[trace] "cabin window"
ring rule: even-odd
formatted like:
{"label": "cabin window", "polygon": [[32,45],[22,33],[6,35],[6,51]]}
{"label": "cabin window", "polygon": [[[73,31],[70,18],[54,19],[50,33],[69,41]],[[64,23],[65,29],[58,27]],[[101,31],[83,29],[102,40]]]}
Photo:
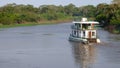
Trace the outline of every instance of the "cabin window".
{"label": "cabin window", "polygon": [[85,36],[85,31],[83,31],[83,36]]}
{"label": "cabin window", "polygon": [[75,26],[77,26],[77,23],[75,23]]}
{"label": "cabin window", "polygon": [[89,23],[87,27],[89,29],[91,29],[91,25]]}
{"label": "cabin window", "polygon": [[95,32],[92,32],[92,36],[95,36]]}
{"label": "cabin window", "polygon": [[76,31],[74,31],[74,35],[76,35]]}
{"label": "cabin window", "polygon": [[81,24],[79,24],[79,29],[81,26]]}
{"label": "cabin window", "polygon": [[84,30],[85,28],[86,30],[86,25],[85,24],[82,25]]}

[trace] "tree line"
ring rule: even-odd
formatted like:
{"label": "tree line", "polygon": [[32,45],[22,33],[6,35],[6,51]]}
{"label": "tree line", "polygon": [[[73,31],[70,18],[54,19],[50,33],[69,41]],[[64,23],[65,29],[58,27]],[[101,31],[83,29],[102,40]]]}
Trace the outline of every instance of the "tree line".
{"label": "tree line", "polygon": [[50,5],[43,5],[39,7],[35,7],[32,5],[18,5],[14,3],[12,4],[8,4],[4,6],[0,7],[0,25],[9,25],[18,24],[27,23],[31,22],[36,23],[47,21],[56,20],[71,20],[75,17],[92,17],[92,19],[95,15],[96,7],[92,6],[94,5],[90,5],[79,7],[74,6],[76,5],[70,4],[69,4],[65,6],[59,5],[60,6]]}
{"label": "tree line", "polygon": [[20,4],[22,5],[17,5],[14,3],[12,4],[8,4],[4,6],[0,7],[0,25],[11,25],[16,24],[29,23],[33,23],[31,22],[36,23],[47,21],[56,20],[62,20],[71,19],[72,17],[73,9],[71,9],[71,7],[75,8],[75,6],[71,4],[67,6],[63,6],[59,5],[61,6],[49,5],[43,5],[39,7],[35,7],[32,5],[24,5]]}
{"label": "tree line", "polygon": [[102,26],[109,31],[113,33],[120,33],[120,0],[113,0],[111,4],[103,4],[105,3],[97,5],[96,10],[96,12],[95,17],[97,21],[99,21]]}
{"label": "tree line", "polygon": [[0,7],[0,25],[12,25],[16,24],[31,23],[37,23],[46,21],[59,20],[71,20],[77,18],[86,17],[90,19],[88,20],[95,20],[99,21],[102,26],[107,29],[113,31],[120,32],[120,26],[119,28],[120,24],[120,1],[118,0],[113,0],[111,4],[102,3],[97,5],[98,6],[89,5],[77,7],[75,5],[71,4],[69,4],[65,6],[59,5],[60,6],[52,5],[44,5],[37,7],[32,6],[34,5],[18,5],[14,3],[12,4],[8,4],[4,6]]}

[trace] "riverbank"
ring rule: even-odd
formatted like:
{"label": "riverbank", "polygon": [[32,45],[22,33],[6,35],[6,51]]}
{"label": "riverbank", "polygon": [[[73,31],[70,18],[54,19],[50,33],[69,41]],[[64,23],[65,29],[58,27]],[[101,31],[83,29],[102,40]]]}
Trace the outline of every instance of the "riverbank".
{"label": "riverbank", "polygon": [[0,25],[0,28],[5,28],[18,27],[30,26],[41,25],[49,25],[53,24],[64,23],[71,22],[71,20],[54,20],[50,21],[46,21],[34,22],[26,22],[22,24],[18,24],[6,25]]}
{"label": "riverbank", "polygon": [[120,34],[120,25],[109,25],[106,27],[104,27],[104,29],[113,34]]}

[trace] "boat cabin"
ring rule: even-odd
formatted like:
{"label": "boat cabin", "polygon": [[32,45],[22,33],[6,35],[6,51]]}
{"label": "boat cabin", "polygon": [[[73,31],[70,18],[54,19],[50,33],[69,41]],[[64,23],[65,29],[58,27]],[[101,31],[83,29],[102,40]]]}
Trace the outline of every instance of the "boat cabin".
{"label": "boat cabin", "polygon": [[96,33],[96,29],[94,28],[95,24],[100,24],[97,22],[91,21],[87,21],[87,18],[83,18],[80,22],[75,21],[72,23],[75,23],[71,26],[72,30],[72,33],[71,33],[73,37],[82,38],[82,39],[86,39],[90,42],[96,42],[97,37]]}

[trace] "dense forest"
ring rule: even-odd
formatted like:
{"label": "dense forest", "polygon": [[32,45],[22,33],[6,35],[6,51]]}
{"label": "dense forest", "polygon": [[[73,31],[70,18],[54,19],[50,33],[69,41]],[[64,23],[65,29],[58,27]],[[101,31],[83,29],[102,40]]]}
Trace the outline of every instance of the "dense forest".
{"label": "dense forest", "polygon": [[8,4],[2,7],[0,7],[0,25],[11,25],[16,24],[31,23],[45,23],[47,21],[52,21],[54,20],[60,22],[58,21],[70,20],[72,17],[75,6],[72,4],[68,5],[63,7],[63,6],[47,5],[43,5],[39,7],[35,7],[32,5],[24,5],[20,4],[22,5],[17,5],[14,3],[12,4]]}
{"label": "dense forest", "polygon": [[111,4],[101,4],[97,5],[96,10],[96,12],[95,17],[97,21],[99,21],[102,26],[110,32],[115,33],[120,33],[120,0],[113,0]]}
{"label": "dense forest", "polygon": [[37,7],[32,6],[34,5],[22,5],[24,4],[18,5],[14,3],[12,4],[6,4],[8,5],[2,6],[0,8],[0,26],[5,25],[10,25],[31,23],[36,23],[40,24],[38,23],[53,22],[58,22],[71,21],[76,18],[86,17],[90,19],[88,20],[96,20],[100,22],[101,26],[110,31],[110,32],[119,33],[120,33],[120,0],[113,0],[111,3],[111,4],[102,3],[97,5],[97,6],[90,5],[78,7],[74,6],[76,5],[70,4],[69,4],[65,6],[59,5],[60,6],[52,5],[44,5]]}

